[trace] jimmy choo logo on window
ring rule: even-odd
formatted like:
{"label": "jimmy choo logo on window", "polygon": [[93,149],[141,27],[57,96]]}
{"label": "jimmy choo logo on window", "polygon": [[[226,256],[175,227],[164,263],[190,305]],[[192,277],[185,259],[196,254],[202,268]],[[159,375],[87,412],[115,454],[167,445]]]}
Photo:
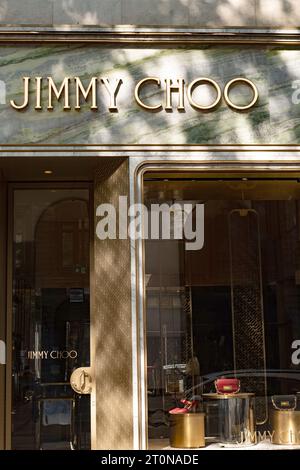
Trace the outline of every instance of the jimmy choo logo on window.
{"label": "jimmy choo logo on window", "polygon": [[51,359],[55,360],[60,359],[58,360],[72,359],[76,359],[78,355],[77,351],[75,350],[68,351],[64,350],[65,351],[54,350],[48,351],[50,350],[31,350],[27,352],[27,358],[32,360],[37,359]]}
{"label": "jimmy choo logo on window", "polygon": [[[134,85],[133,97],[136,103],[144,110],[150,112],[157,112],[162,111],[169,112],[175,110],[183,112],[189,106],[199,112],[211,111],[217,108],[223,101],[225,105],[237,111],[243,111],[251,109],[256,103],[259,96],[257,86],[250,80],[243,77],[234,78],[226,83],[223,90],[218,82],[208,77],[198,77],[187,84],[184,78],[173,79],[169,78],[145,77]],[[80,110],[83,105],[93,111],[106,107],[109,112],[119,112],[119,96],[126,84],[122,78],[92,77],[84,83],[79,77],[66,77],[58,83],[51,77],[32,77],[24,76],[22,80],[21,91],[21,98],[10,100],[10,106],[16,110],[21,111],[32,106],[34,110],[40,111],[44,109],[50,111],[54,110],[54,104],[62,100],[63,110]],[[232,89],[237,86],[241,87],[245,91],[253,95],[249,98],[245,98],[246,102],[242,104],[235,103],[230,95]],[[201,93],[200,89],[204,85],[213,92],[214,97],[209,99],[209,103],[202,98],[208,93]]]}

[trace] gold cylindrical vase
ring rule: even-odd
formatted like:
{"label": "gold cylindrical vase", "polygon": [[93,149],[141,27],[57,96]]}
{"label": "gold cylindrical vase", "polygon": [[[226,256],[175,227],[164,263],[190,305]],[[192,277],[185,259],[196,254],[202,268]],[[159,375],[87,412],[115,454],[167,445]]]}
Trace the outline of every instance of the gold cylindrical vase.
{"label": "gold cylindrical vase", "polygon": [[204,423],[205,413],[185,413],[181,414],[170,414],[170,443],[171,447],[178,448],[197,448],[205,446],[205,425]]}
{"label": "gold cylindrical vase", "polygon": [[280,445],[300,445],[300,411],[290,410],[272,410],[270,418],[271,424],[271,429],[272,443]]}

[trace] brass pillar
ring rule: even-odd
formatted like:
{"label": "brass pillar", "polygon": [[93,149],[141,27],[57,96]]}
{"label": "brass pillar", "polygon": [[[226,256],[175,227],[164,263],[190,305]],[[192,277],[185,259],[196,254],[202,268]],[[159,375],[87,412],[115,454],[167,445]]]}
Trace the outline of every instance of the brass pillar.
{"label": "brass pillar", "polygon": [[109,203],[114,205],[118,221],[118,210],[119,196],[129,196],[129,178],[128,159],[112,159],[100,162],[94,178],[94,243],[93,264],[91,268],[92,283],[91,326],[92,371],[94,378],[94,390],[92,396],[92,449],[129,449],[133,447],[132,375],[131,288],[130,241],[126,240],[113,239],[99,240],[96,235],[96,226],[100,219],[96,217],[96,208],[103,203]]}

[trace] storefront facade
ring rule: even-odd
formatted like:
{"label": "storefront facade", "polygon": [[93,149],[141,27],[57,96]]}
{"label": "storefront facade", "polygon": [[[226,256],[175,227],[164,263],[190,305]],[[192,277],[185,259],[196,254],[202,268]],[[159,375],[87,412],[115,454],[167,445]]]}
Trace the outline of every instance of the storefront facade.
{"label": "storefront facade", "polygon": [[[270,396],[296,396],[299,386],[300,341],[299,298],[299,157],[299,95],[300,48],[298,33],[294,31],[155,28],[71,28],[70,32],[46,28],[36,30],[36,38],[25,28],[18,34],[8,28],[2,32],[0,128],[1,154],[1,283],[0,448],[13,449],[69,448],[118,449],[164,448],[169,445],[168,412],[183,395],[196,396],[212,391],[215,374],[242,375],[243,392],[257,394],[257,431],[272,432]],[[203,242],[187,251],[186,240],[127,236],[132,204],[181,204],[185,202],[204,206]],[[116,237],[99,239],[99,223],[104,215],[102,204],[111,204],[116,210]],[[209,437],[215,436],[213,415]],[[80,367],[78,377],[71,379],[71,373]],[[119,230],[126,217],[126,232]]]}

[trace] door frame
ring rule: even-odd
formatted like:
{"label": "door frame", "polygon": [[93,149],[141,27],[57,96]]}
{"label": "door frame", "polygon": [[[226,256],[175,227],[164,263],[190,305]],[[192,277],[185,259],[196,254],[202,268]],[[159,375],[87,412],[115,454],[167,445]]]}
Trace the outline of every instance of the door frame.
{"label": "door frame", "polygon": [[[14,218],[14,191],[18,189],[30,190],[39,189],[87,189],[89,192],[89,205],[90,247],[89,251],[90,265],[89,273],[90,287],[90,315],[91,317],[93,293],[93,273],[94,267],[93,263],[94,257],[94,201],[94,197],[93,193],[94,185],[92,181],[76,181],[72,182],[50,181],[45,182],[8,182],[7,201],[7,242],[6,265],[6,307],[4,310],[6,329],[5,334],[6,352],[4,406],[5,407],[3,428],[4,438],[4,450],[11,450],[12,434],[12,421],[11,417],[12,405],[12,378],[11,374],[12,368],[12,328],[13,306],[12,298],[13,286],[13,240]],[[92,339],[92,328],[90,331],[90,356],[92,359],[92,351],[91,347]],[[93,421],[91,415],[91,441],[92,439]],[[1,426],[0,428],[0,439],[1,437]]]}

